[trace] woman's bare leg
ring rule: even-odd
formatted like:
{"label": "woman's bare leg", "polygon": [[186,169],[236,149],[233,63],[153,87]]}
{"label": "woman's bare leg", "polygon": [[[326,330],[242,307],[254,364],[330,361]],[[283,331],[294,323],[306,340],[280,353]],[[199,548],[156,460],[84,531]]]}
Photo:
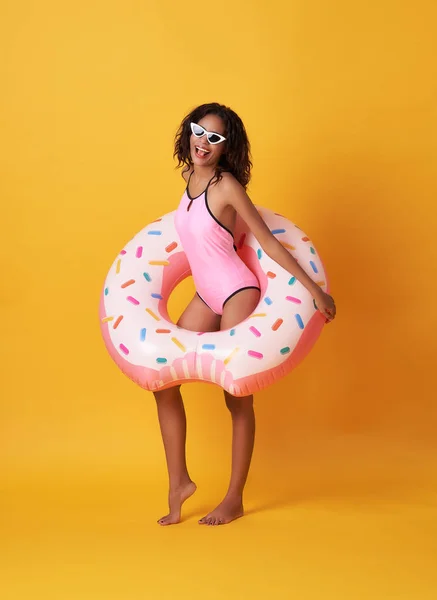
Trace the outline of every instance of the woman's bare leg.
{"label": "woman's bare leg", "polygon": [[[200,524],[215,525],[226,524],[244,515],[243,502],[243,493],[249,470],[253,451],[255,435],[255,416],[253,406],[253,396],[235,397],[224,391],[226,404],[231,414],[233,430],[232,443],[232,471],[228,490],[224,499],[214,510],[199,521]],[[259,291],[251,289],[239,292],[225,304],[221,324],[221,329],[229,329],[241,322],[255,309],[259,301]]]}
{"label": "woman's bare leg", "polygon": [[196,487],[187,470],[185,449],[186,435],[186,416],[179,386],[154,393],[157,404],[158,415],[165,451],[169,480],[169,493],[168,497],[169,509],[169,514],[159,520],[158,524],[167,525],[179,523],[181,515],[181,507],[184,501],[195,492]]}
{"label": "woman's bare leg", "polygon": [[[181,509],[183,502],[195,492],[196,486],[189,476],[186,461],[186,416],[179,385],[165,390],[154,392],[157,405],[158,415],[165,452],[169,478],[169,514],[159,520],[158,524],[167,525],[178,523],[181,517]],[[221,316],[214,314],[196,294],[179,319],[177,324],[186,329],[197,331],[214,331],[219,329]]]}

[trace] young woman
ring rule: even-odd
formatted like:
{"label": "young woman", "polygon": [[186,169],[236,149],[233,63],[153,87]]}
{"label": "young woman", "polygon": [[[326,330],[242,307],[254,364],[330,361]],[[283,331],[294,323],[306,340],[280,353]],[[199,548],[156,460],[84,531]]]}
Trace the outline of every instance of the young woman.
{"label": "young woman", "polygon": [[[250,146],[243,123],[236,113],[226,106],[213,103],[199,106],[183,119],[175,139],[175,156],[187,185],[175,216],[175,225],[191,267],[196,293],[178,320],[178,325],[188,330],[201,331],[213,331],[232,328],[251,314],[259,302],[260,292],[258,280],[238,256],[234,245],[233,232],[237,212],[241,216],[256,238],[264,252],[296,278],[309,290],[327,321],[334,319],[336,310],[334,301],[308,276],[291,255],[272,234],[245,191],[250,178]],[[179,385],[155,393],[169,476],[169,514],[157,521],[163,526],[180,522],[182,503],[197,490],[187,470],[185,449],[186,437],[186,417]],[[254,443],[255,423],[253,396],[235,397],[224,391],[225,401],[231,414],[233,428],[232,451],[232,471],[228,490],[222,502],[211,512],[200,520],[200,524],[215,525],[226,524],[243,515],[243,492],[250,465]]]}

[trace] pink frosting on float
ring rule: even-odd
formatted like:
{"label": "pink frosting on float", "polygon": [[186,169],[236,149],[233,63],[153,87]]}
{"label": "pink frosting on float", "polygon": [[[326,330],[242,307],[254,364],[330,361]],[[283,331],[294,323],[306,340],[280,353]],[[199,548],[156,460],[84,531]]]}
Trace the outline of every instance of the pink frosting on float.
{"label": "pink frosting on float", "polygon": [[[122,251],[124,258],[134,255],[139,269],[148,271],[147,264],[154,264],[165,259],[166,263],[153,272],[151,279],[142,272],[132,276],[138,281],[145,278],[155,286],[153,297],[158,299],[153,304],[142,295],[134,291],[135,295],[123,298],[136,310],[159,314],[163,328],[168,324],[169,333],[161,334],[159,345],[160,356],[167,357],[157,359],[156,368],[134,363],[135,349],[132,353],[129,337],[131,322],[127,316],[116,332],[126,337],[118,338],[118,343],[113,342],[115,323],[119,323],[123,317],[120,312],[107,313],[105,307],[105,296],[109,287],[110,293],[117,293],[121,281],[131,281],[132,274],[125,273],[119,263],[115,272],[121,280],[109,279],[105,286],[106,292],[101,295],[99,309],[103,339],[110,355],[122,371],[133,381],[146,390],[164,389],[187,382],[202,381],[216,384],[236,396],[244,396],[267,387],[294,369],[308,353],[323,329],[325,322],[323,315],[317,309],[306,321],[297,343],[292,347],[282,347],[283,361],[270,369],[264,356],[273,350],[269,341],[270,331],[276,332],[282,322],[281,332],[286,326],[285,315],[278,312],[275,303],[270,307],[271,290],[268,266],[264,272],[260,258],[253,246],[247,245],[245,232],[237,232],[235,238],[238,242],[238,254],[259,279],[262,300],[267,293],[268,306],[261,302],[255,312],[268,312],[268,327],[261,328],[261,320],[249,317],[234,328],[246,327],[252,340],[259,340],[258,345],[242,347],[237,356],[247,356],[247,360],[259,366],[257,373],[235,378],[228,364],[230,358],[223,359],[209,349],[214,347],[215,338],[210,336],[217,336],[217,344],[225,336],[232,342],[233,329],[208,334],[208,344],[202,345],[203,332],[188,332],[182,328],[176,328],[169,318],[167,303],[173,289],[190,274],[189,265],[181,246],[174,242],[174,235],[165,241],[162,249],[167,254],[149,256],[147,248],[138,256],[138,242]],[[297,296],[302,295],[295,286],[282,288],[288,309],[299,313],[302,302]],[[181,348],[179,356],[173,357],[164,365],[168,357],[165,344],[174,344]],[[319,277],[325,281],[324,290],[329,291],[327,276],[319,256],[317,256]],[[196,342],[191,339],[190,348],[183,352],[187,343],[178,339],[178,332],[196,336]],[[163,219],[163,232],[165,228],[167,214]],[[101,322],[108,316],[114,321]],[[293,295],[285,296],[288,290],[293,290]],[[173,337],[176,341],[166,341]],[[147,263],[151,257],[154,262]],[[245,366],[239,372],[244,372]]]}

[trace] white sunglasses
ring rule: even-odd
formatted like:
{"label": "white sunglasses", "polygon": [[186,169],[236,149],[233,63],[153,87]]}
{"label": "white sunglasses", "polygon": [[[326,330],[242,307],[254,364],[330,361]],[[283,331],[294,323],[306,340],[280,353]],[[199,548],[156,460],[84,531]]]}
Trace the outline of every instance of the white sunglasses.
{"label": "white sunglasses", "polygon": [[192,122],[190,123],[192,132],[196,137],[201,138],[206,134],[209,143],[213,145],[218,144],[226,140],[224,136],[214,132],[210,132],[206,130],[201,126]]}

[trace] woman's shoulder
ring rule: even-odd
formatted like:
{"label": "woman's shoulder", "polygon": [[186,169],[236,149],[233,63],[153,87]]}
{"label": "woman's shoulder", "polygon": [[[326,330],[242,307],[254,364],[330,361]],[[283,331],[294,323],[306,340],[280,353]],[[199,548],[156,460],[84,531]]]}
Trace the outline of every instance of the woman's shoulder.
{"label": "woman's shoulder", "polygon": [[225,192],[233,190],[237,188],[242,188],[240,183],[232,173],[228,171],[221,172],[221,177],[219,181],[217,181],[216,186],[219,189]]}

